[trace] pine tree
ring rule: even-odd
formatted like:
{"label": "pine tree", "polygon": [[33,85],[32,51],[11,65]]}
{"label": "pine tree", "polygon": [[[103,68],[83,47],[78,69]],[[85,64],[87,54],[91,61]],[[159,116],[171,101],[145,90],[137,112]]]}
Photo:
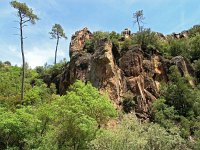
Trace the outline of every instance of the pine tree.
{"label": "pine tree", "polygon": [[38,19],[39,21],[39,18],[34,14],[32,9],[27,6],[26,3],[22,3],[18,2],[15,0],[13,1],[10,2],[10,3],[13,8],[17,9],[17,15],[19,19],[20,31],[20,38],[21,46],[22,62],[23,62],[22,69],[22,78],[21,95],[21,100],[23,100],[24,96],[24,87],[25,71],[25,63],[24,48],[23,39],[24,41],[23,33],[23,29],[26,25],[26,23],[30,22],[31,24],[35,24]]}

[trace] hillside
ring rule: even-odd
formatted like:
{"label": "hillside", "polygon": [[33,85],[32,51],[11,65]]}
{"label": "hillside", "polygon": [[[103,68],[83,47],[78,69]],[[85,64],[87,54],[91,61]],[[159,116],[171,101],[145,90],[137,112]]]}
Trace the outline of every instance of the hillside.
{"label": "hillside", "polygon": [[147,150],[151,149],[160,150],[168,150],[173,149],[180,150],[193,149],[198,150],[200,146],[200,91],[199,87],[200,75],[200,27],[196,26],[184,32],[169,35],[165,35],[146,29],[136,33],[132,33],[127,28],[122,33],[110,32],[103,32],[99,31],[92,33],[86,28],[76,32],[71,38],[70,49],[70,62],[64,61],[51,66],[39,66],[34,69],[30,69],[27,63],[25,67],[25,92],[23,101],[20,99],[21,75],[21,68],[16,66],[12,66],[8,61],[0,64],[0,149],[7,149],[43,150],[48,149],[56,150],[61,149],[66,150],[70,149],[79,150],[89,149],[94,150],[131,150],[140,149]]}
{"label": "hillside", "polygon": [[[163,51],[168,45],[168,41],[173,42],[180,42],[185,39],[179,39],[178,35],[183,38],[186,37],[181,34],[176,34],[178,39],[173,35],[164,37],[157,33],[151,32],[150,30],[146,30],[141,33],[131,34],[131,31],[127,30],[123,31],[121,35],[114,32],[110,33],[102,32],[96,32],[92,34],[87,28],[85,28],[77,32],[73,35],[70,47],[70,62],[64,69],[64,71],[60,80],[60,84],[59,89],[61,94],[64,93],[68,86],[78,79],[85,82],[90,81],[92,85],[100,90],[109,94],[110,98],[116,106],[123,105],[124,101],[123,100],[130,97],[134,102],[136,106],[134,108],[137,114],[147,119],[149,107],[153,101],[160,97],[160,85],[163,81],[166,83],[170,81],[169,77],[170,67],[175,65],[182,77],[186,77],[191,78],[195,77],[194,70],[189,60],[184,57],[175,55],[170,57],[166,57],[162,55]],[[188,79],[188,81],[191,85],[191,88],[195,86],[195,79]],[[124,108],[128,110],[132,108]]]}

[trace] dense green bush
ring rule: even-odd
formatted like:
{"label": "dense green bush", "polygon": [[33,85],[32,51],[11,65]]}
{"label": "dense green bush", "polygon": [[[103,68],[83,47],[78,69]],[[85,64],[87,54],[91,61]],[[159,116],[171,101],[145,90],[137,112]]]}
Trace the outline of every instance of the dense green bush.
{"label": "dense green bush", "polygon": [[93,53],[95,50],[94,45],[94,41],[92,40],[86,40],[85,43],[84,49],[85,49],[87,53]]}
{"label": "dense green bush", "polygon": [[144,29],[140,32],[138,32],[133,36],[133,40],[135,43],[136,44],[140,45],[142,49],[143,50],[147,50],[147,51],[146,52],[148,53],[150,49],[159,49],[159,39],[155,32],[153,32],[149,29]]}
{"label": "dense green bush", "polygon": [[134,112],[136,104],[136,97],[129,91],[125,93],[123,97],[122,104],[123,111],[126,113]]}
{"label": "dense green bush", "polygon": [[194,26],[190,29],[189,29],[188,33],[189,37],[193,37],[197,35],[198,34],[200,34],[200,25],[196,25]]}
{"label": "dense green bush", "polygon": [[170,76],[170,80],[174,82],[168,83],[167,88],[162,91],[162,93],[164,96],[166,100],[166,103],[171,106],[174,106],[175,110],[177,110],[179,114],[179,115],[188,116],[193,114],[192,106],[197,98],[197,97],[194,90],[192,89],[187,80],[183,77],[182,78],[178,70],[175,66],[172,66],[170,69],[171,74]]}
{"label": "dense green bush", "polygon": [[196,35],[196,36],[191,38],[189,42],[191,43],[189,43],[190,45],[190,58],[193,63],[194,60],[198,60],[200,57],[200,34]]}
{"label": "dense green bush", "polygon": [[184,39],[171,39],[169,42],[169,51],[170,55],[174,57],[175,56],[179,56],[179,55],[183,56],[188,57],[189,46],[188,45],[188,41]]}
{"label": "dense green bush", "polygon": [[188,142],[191,148],[195,148],[198,143],[199,136],[198,132],[200,128],[199,117],[200,113],[200,99],[199,97],[200,93],[199,89],[193,89],[191,85],[188,83],[188,79],[185,78],[181,76],[179,72],[175,66],[170,67],[170,82],[162,86],[161,93],[162,98],[157,100],[152,104],[151,111],[151,120],[159,124],[164,127],[170,131],[171,129],[175,129],[180,132],[181,137],[185,139],[191,138],[191,137],[195,139],[196,140],[192,142],[190,139]]}
{"label": "dense green bush", "polygon": [[126,38],[128,39],[124,39],[126,40],[122,42],[124,43],[121,44],[121,51],[122,53],[128,51],[130,46],[132,45],[136,45],[132,39]]}
{"label": "dense green bush", "polygon": [[66,95],[62,96],[55,95],[55,89],[49,88],[40,80],[36,80],[34,87],[33,87],[25,92],[24,101],[16,106],[11,106],[16,109],[10,109],[11,105],[6,105],[9,101],[0,101],[0,149],[36,149],[47,150],[73,149],[80,150],[88,148],[88,142],[92,140],[101,126],[105,125],[110,118],[117,116],[117,113],[107,96],[101,95],[90,83],[86,84],[80,81],[75,82],[69,89]]}
{"label": "dense green bush", "polygon": [[155,101],[152,105],[150,111],[152,119],[151,117],[151,119],[157,123],[159,123],[159,124],[167,129],[170,129],[175,127],[175,123],[174,122],[178,117],[177,113],[173,106],[169,106],[166,104],[166,100],[164,99],[159,99]]}
{"label": "dense green bush", "polygon": [[193,62],[193,66],[195,71],[195,73],[199,84],[200,80],[200,59],[196,60]]}
{"label": "dense green bush", "polygon": [[94,53],[96,48],[96,44],[101,40],[107,39],[107,40],[111,41],[114,46],[118,47],[119,45],[119,41],[121,37],[121,35],[113,31],[111,32],[104,32],[98,31],[93,33],[93,38],[89,40],[87,40],[85,41],[84,50],[89,53]]}
{"label": "dense green bush", "polygon": [[[19,67],[15,66],[4,66],[0,68],[0,103],[2,103],[5,105],[9,105],[10,108],[14,109],[17,104],[22,103],[22,101],[20,101],[21,85],[21,70]],[[25,77],[26,75],[25,84],[25,91],[29,91],[32,87],[31,82],[36,76],[37,78],[37,74],[34,70],[28,69],[26,67],[26,72]]]}
{"label": "dense green bush", "polygon": [[50,148],[49,146],[53,144],[55,146],[56,144],[56,149],[83,149],[87,148],[87,143],[95,137],[96,132],[100,126],[104,124],[108,121],[110,117],[116,116],[116,112],[112,105],[109,101],[107,97],[100,95],[98,91],[93,87],[89,84],[86,85],[80,81],[78,81],[73,85],[71,86],[69,91],[66,95],[59,98],[49,105],[46,106],[47,110],[40,111],[44,113],[42,118],[49,118],[49,128],[52,130],[47,131],[46,137],[44,139],[41,149]]}
{"label": "dense green bush", "polygon": [[[86,149],[99,150],[126,150],[139,149],[143,150],[158,149],[163,150],[174,149],[181,150],[190,149],[199,150],[200,144],[200,66],[200,42],[199,25],[189,31],[189,38],[181,39],[160,39],[157,34],[149,29],[145,29],[122,42],[121,35],[115,32],[95,32],[93,38],[85,42],[85,50],[89,53],[94,53],[98,42],[107,39],[114,45],[113,51],[113,55],[119,58],[123,51],[127,51],[130,46],[141,46],[142,50],[149,56],[155,52],[160,55],[168,56],[169,58],[180,55],[189,59],[193,64],[196,76],[192,77],[189,76],[183,77],[176,66],[172,66],[168,71],[169,81],[161,85],[160,96],[152,105],[149,111],[149,117],[150,121],[142,122],[136,119],[133,115],[136,102],[134,95],[129,93],[125,94],[121,102],[123,109],[119,118],[111,120],[117,116],[117,112],[106,95],[102,95],[89,83],[85,83],[78,81],[69,87],[65,95],[62,96],[56,95],[59,83],[60,76],[64,67],[69,67],[66,61],[50,66],[38,67],[35,69],[30,69],[26,63],[25,93],[24,100],[20,102],[21,82],[21,67],[13,66],[8,62],[4,63],[0,61],[0,149],[18,150],[23,149],[27,150],[31,149],[36,150],[62,150],[69,149],[82,150]],[[188,82],[194,79],[197,85],[191,86]],[[130,113],[127,117],[125,113]]]}
{"label": "dense green bush", "polygon": [[167,132],[164,128],[160,127],[158,124],[146,123],[141,124],[133,115],[128,115],[128,117],[126,117],[115,127],[111,129],[108,129],[100,131],[97,137],[92,141],[90,145],[91,145],[90,149],[93,150],[153,150],[151,149],[160,150],[168,150],[175,149],[173,150],[187,149],[186,143],[184,139],[180,137],[180,136],[177,132],[173,133],[171,133]]}
{"label": "dense green bush", "polygon": [[43,66],[36,67],[36,69],[35,69],[38,74],[38,78],[43,80],[47,85],[50,89],[51,85],[56,86],[56,91],[57,89],[56,93],[58,94],[59,93],[59,89],[60,77],[63,71],[63,67],[64,68],[68,65],[68,61],[67,63],[66,59],[64,59],[58,63],[54,65],[49,65],[45,64],[44,68]]}

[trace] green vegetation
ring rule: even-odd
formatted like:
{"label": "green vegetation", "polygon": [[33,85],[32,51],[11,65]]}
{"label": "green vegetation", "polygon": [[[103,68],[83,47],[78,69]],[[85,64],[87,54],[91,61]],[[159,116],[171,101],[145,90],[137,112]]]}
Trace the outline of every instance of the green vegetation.
{"label": "green vegetation", "polygon": [[[152,149],[190,149],[198,149],[199,145],[200,115],[200,102],[199,97],[200,93],[198,89],[192,89],[188,83],[187,79],[182,77],[175,66],[172,66],[170,70],[170,82],[162,86],[161,94],[161,98],[154,102],[150,111],[152,123],[139,121],[135,116],[130,114],[126,115],[121,114],[120,122],[117,121],[118,114],[106,95],[102,95],[89,83],[86,84],[80,81],[76,81],[68,90],[66,94],[62,96],[56,95],[56,89],[53,83],[49,88],[40,78],[48,74],[57,74],[59,69],[66,64],[64,61],[53,66],[39,67],[33,70],[26,66],[25,95],[23,101],[19,101],[20,95],[20,68],[15,66],[10,66],[3,62],[0,69],[1,82],[0,89],[1,94],[0,101],[0,149],[27,149],[44,150],[73,149],[77,150],[88,149],[94,149],[98,150],[105,149],[111,150],[124,149],[141,149],[145,150]],[[135,103],[134,96],[128,93],[124,97],[123,105],[125,113],[134,112]],[[106,127],[109,121],[118,123],[113,127]],[[191,137],[193,141],[189,140]]]}
{"label": "green vegetation", "polygon": [[167,132],[165,128],[162,127],[157,124],[149,123],[139,123],[139,121],[132,115],[127,115],[129,116],[125,116],[121,123],[115,127],[111,129],[104,130],[99,132],[96,138],[96,139],[91,142],[91,150],[103,150],[101,149],[108,150],[154,150],[152,149],[159,150],[169,150],[173,149],[175,150],[179,150],[181,149],[186,150],[187,148],[185,141],[179,134],[178,132],[171,133]]}
{"label": "green vegetation", "polygon": [[172,56],[177,56],[181,55],[187,57],[189,48],[188,47],[188,41],[187,41],[184,39],[173,39],[169,40],[169,55]]}
{"label": "green vegetation", "polygon": [[[157,94],[158,99],[153,102],[147,113],[148,120],[137,119],[134,110],[139,101],[133,92],[128,91],[123,95],[121,103],[115,108],[108,96],[100,92],[87,81],[83,82],[78,80],[68,87],[65,94],[60,95],[59,87],[63,69],[71,67],[65,59],[58,64],[56,61],[58,46],[60,38],[67,38],[61,25],[55,24],[50,33],[51,37],[57,40],[55,54],[55,60],[54,65],[39,66],[31,70],[25,60],[23,45],[23,28],[27,22],[35,24],[38,18],[26,4],[15,1],[11,1],[11,6],[17,9],[17,16],[19,17],[21,49],[23,63],[22,67],[14,66],[8,61],[0,62],[0,149],[3,150],[173,150],[187,150],[191,149],[200,150],[200,42],[200,25],[195,26],[188,31],[188,37],[183,37],[179,38],[171,36],[167,37],[142,27],[141,24],[144,19],[142,10],[137,11],[133,14],[134,22],[138,24],[139,32],[125,37],[115,32],[104,32],[98,31],[93,33],[92,38],[84,43],[84,51],[91,54],[95,53],[95,50],[107,42],[112,45],[112,52],[116,65],[118,65],[120,57],[130,50],[134,51],[136,47],[140,49],[144,55],[143,56],[150,64],[146,63],[147,68],[151,68],[152,55],[164,56],[170,58],[177,56],[181,56],[186,60],[191,63],[195,71],[195,76],[188,75],[193,69],[184,72],[184,68],[188,64],[182,64],[183,70],[177,67],[179,63],[172,65],[166,69],[167,79],[162,82],[160,93]],[[149,73],[154,80],[154,72]],[[164,63],[170,63],[170,60],[163,60]],[[143,93],[151,97],[146,91]],[[156,64],[158,68],[162,64]]]}
{"label": "green vegetation", "polygon": [[198,60],[200,57],[200,35],[198,34],[197,36],[193,37],[190,39],[190,44],[189,42],[190,46],[190,57],[191,61]]}
{"label": "green vegetation", "polygon": [[[47,86],[42,80],[38,79],[39,75],[35,70],[26,70],[27,74],[25,85],[26,85],[24,100],[19,102],[16,97],[20,97],[20,81],[15,79],[19,79],[20,68],[11,66],[3,65],[1,68],[1,81],[0,90],[2,94],[0,98],[0,149],[56,149],[86,149],[90,141],[95,138],[97,131],[103,126],[112,118],[117,116],[117,112],[113,107],[107,96],[98,94],[100,93],[88,82],[86,86],[82,81],[78,81],[71,85],[68,91],[65,95],[61,96],[56,95],[54,86],[47,88]],[[34,84],[32,86],[32,80],[34,80]]]}
{"label": "green vegetation", "polygon": [[129,47],[136,44],[134,42],[133,40],[128,38],[129,39],[125,39],[125,41],[123,41],[122,45],[121,43],[121,52],[123,53],[124,51],[124,53],[129,50]]}
{"label": "green vegetation", "polygon": [[140,47],[144,50],[149,49],[147,50],[154,49],[159,49],[159,39],[155,32],[153,32],[149,29],[144,29],[140,32],[137,32],[135,36],[133,36],[133,40],[135,43],[136,44],[140,45]]}
{"label": "green vegetation", "polygon": [[120,46],[119,45],[119,40],[121,39],[121,35],[113,31],[109,33],[110,32],[106,32],[98,31],[93,33],[93,38],[91,40],[87,40],[85,43],[85,44],[84,48],[86,52],[90,53],[94,53],[97,46],[97,44],[98,44],[103,40],[107,40],[111,42],[112,42],[112,44],[116,47]]}
{"label": "green vegetation", "polygon": [[193,26],[190,30],[189,28],[189,32],[188,30],[189,37],[193,37],[199,34],[200,32],[200,25],[197,25]]}
{"label": "green vegetation", "polygon": [[189,140],[190,143],[187,143],[194,149],[198,149],[199,141],[199,136],[200,124],[199,120],[200,116],[200,101],[199,96],[200,92],[199,89],[194,89],[189,85],[187,80],[181,76],[176,67],[172,66],[170,70],[171,71],[170,76],[170,80],[172,81],[162,86],[161,94],[161,98],[154,102],[152,106],[151,111],[152,121],[153,121],[159,124],[164,127],[170,132],[171,132],[171,130],[176,128],[180,133],[181,137],[185,138],[183,139],[188,139],[192,137],[194,141]]}
{"label": "green vegetation", "polygon": [[[139,32],[130,36],[131,37],[123,40],[121,40],[119,36],[114,38],[118,46],[118,50],[122,55],[135,46],[139,46],[144,53],[145,57],[149,58],[154,54],[166,56],[168,59],[177,56],[182,56],[190,62],[191,62],[194,68],[196,76],[192,78],[188,76],[183,77],[177,67],[173,66],[168,70],[169,82],[161,84],[160,98],[153,103],[151,109],[149,110],[150,116],[150,120],[154,124],[145,123],[138,125],[142,128],[131,131],[129,126],[126,132],[126,126],[124,126],[123,121],[112,129],[100,130],[96,138],[91,143],[92,149],[196,149],[198,150],[200,145],[200,132],[199,134],[200,126],[200,98],[199,84],[200,76],[200,52],[199,54],[200,40],[198,30],[198,26],[195,27],[188,31],[189,37],[185,38],[180,38],[166,37],[161,38],[157,33],[153,32],[149,29],[143,29]],[[124,113],[134,112],[135,106],[135,102],[134,95],[126,94],[123,99],[122,104]],[[95,36],[95,41],[106,38],[112,41],[108,33],[97,32]],[[152,141],[149,144],[148,137],[148,130],[153,130],[150,140],[158,137],[157,144]],[[189,84],[190,80],[196,81],[197,86],[195,87]],[[162,136],[156,135],[157,129],[164,134]],[[134,122],[129,120],[126,124],[130,124]],[[143,128],[145,131],[143,136]],[[134,123],[133,127],[137,126]],[[141,137],[136,135],[142,135]],[[143,143],[140,141],[146,141]]]}

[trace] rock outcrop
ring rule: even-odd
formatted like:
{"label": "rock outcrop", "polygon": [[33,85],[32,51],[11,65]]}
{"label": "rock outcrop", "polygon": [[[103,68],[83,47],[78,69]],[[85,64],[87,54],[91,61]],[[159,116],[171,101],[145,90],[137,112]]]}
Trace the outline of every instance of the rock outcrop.
{"label": "rock outcrop", "polygon": [[123,30],[121,34],[123,39],[125,39],[130,38],[131,34],[131,31],[127,28]]}
{"label": "rock outcrop", "polygon": [[188,60],[181,56],[177,56],[175,57],[170,60],[171,64],[176,65],[181,75],[187,78],[188,78],[190,84],[194,89],[195,85],[195,84],[193,80],[189,78],[195,76],[195,75],[194,71],[195,72],[192,66]]}
{"label": "rock outcrop", "polygon": [[[136,106],[135,107],[135,111],[138,116],[143,117],[145,120],[148,116],[148,109],[151,104],[159,97],[160,81],[168,81],[168,77],[167,73],[171,65],[177,65],[182,75],[188,76],[189,75],[193,76],[192,72],[192,68],[189,62],[185,59],[181,57],[177,57],[170,60],[165,59],[158,54],[154,54],[150,57],[146,58],[143,52],[139,47],[135,46],[131,46],[124,52],[120,54],[120,48],[116,49],[112,42],[106,38],[97,40],[95,44],[95,48],[93,52],[88,52],[84,48],[86,41],[93,39],[93,34],[86,28],[77,32],[72,37],[70,47],[70,61],[64,70],[64,71],[60,80],[60,93],[63,94],[71,83],[78,79],[86,82],[90,81],[94,87],[98,88],[102,92],[107,93],[110,97],[110,98],[117,108],[120,108],[125,94],[130,91],[135,99]],[[192,80],[190,84],[194,84]]]}

